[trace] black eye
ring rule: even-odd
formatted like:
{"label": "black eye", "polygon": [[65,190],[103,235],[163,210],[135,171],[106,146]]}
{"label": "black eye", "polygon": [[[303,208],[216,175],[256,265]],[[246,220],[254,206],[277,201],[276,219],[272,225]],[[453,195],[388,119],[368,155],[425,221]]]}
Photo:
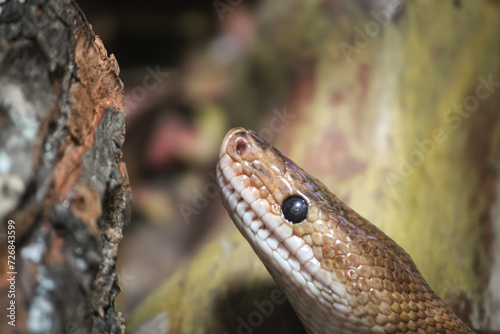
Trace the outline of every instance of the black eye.
{"label": "black eye", "polygon": [[282,213],[285,219],[294,224],[299,223],[305,219],[306,219],[308,211],[308,206],[306,201],[302,197],[294,195],[285,199],[281,207],[282,209]]}

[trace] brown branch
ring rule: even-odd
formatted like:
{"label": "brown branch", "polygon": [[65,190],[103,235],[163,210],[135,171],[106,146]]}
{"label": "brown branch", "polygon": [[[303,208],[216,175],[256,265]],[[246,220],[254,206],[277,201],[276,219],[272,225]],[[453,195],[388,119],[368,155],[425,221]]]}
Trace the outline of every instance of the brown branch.
{"label": "brown branch", "polygon": [[[113,55],[109,56],[99,38],[95,35],[78,6],[72,0],[49,0],[24,2],[10,1],[0,5],[0,222],[1,241],[0,256],[1,333],[73,333],[124,333],[124,321],[122,315],[114,310],[114,299],[119,291],[115,267],[117,247],[122,237],[122,229],[128,218],[130,195],[126,167],[120,160],[125,131],[122,103],[122,83],[118,77],[119,68]],[[8,220],[15,221],[15,267],[7,267],[8,245]],[[15,324],[4,313],[15,300]],[[5,298],[14,286],[16,298]],[[15,286],[9,285],[8,277],[15,276]]]}

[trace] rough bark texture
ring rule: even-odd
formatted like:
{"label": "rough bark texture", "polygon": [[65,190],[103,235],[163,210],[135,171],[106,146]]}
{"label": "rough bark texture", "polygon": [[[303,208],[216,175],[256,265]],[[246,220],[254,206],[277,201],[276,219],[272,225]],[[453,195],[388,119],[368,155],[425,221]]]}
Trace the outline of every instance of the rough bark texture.
{"label": "rough bark texture", "polygon": [[[126,167],[120,160],[125,131],[122,103],[122,84],[118,76],[119,68],[113,55],[109,56],[100,40],[94,33],[77,5],[71,0],[35,0],[31,1],[8,1],[0,4],[0,230],[1,234],[0,263],[1,272],[0,285],[0,333],[124,333],[124,319],[114,308],[114,298],[119,291],[115,264],[118,244],[122,237],[122,227],[128,220],[130,195]],[[6,296],[10,287],[7,272],[16,271],[15,290],[16,316],[15,327],[8,324],[5,311],[10,302]],[[7,220],[15,221],[15,268],[7,268]]]}
{"label": "rough bark texture", "polygon": [[[497,197],[500,136],[500,71],[499,54],[500,5],[498,1],[385,1],[316,1],[285,0],[262,2],[258,24],[261,31],[255,53],[241,66],[249,70],[243,77],[231,110],[246,113],[287,108],[287,112],[295,117],[275,131],[273,142],[281,151],[323,182],[354,209],[378,226],[408,251],[431,286],[475,330],[499,330],[498,239],[500,220]],[[287,303],[272,302],[272,311],[262,311],[262,304],[269,305],[275,285],[263,266],[230,221],[203,249],[147,298],[129,322],[130,330],[160,315],[169,320],[170,333],[268,333],[273,332],[304,333]],[[253,130],[271,128],[272,120]]]}

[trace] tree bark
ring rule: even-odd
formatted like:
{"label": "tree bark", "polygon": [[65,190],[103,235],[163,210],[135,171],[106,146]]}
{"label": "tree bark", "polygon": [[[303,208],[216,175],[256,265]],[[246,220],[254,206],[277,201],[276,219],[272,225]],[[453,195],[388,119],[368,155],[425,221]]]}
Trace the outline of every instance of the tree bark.
{"label": "tree bark", "polygon": [[[115,266],[118,242],[122,239],[122,228],[129,218],[130,193],[126,168],[120,158],[125,132],[122,102],[122,84],[116,59],[108,55],[100,39],[95,35],[78,6],[71,0],[8,1],[0,4],[0,190],[0,266],[1,270],[0,287],[0,333],[124,333],[124,318],[114,308],[114,298],[119,291]],[[15,312],[6,309],[15,301]],[[7,297],[14,289],[15,297]]]}
{"label": "tree bark", "polygon": [[[286,1],[264,1],[259,10],[259,42],[249,63],[240,65],[248,69],[247,75],[243,76],[231,109],[245,114],[277,108],[293,116],[272,134],[275,145],[362,215],[378,226],[408,251],[431,286],[462,318],[477,330],[500,330],[498,265],[499,243],[495,239],[500,229],[500,203],[495,199],[499,188],[500,107],[500,41],[497,33],[500,28],[500,8],[497,1],[333,1],[329,2],[290,0]],[[287,303],[273,301],[275,284],[245,240],[228,220],[226,227],[205,247],[145,300],[129,322],[131,330],[159,314],[168,317],[172,333],[304,332]],[[271,129],[273,114],[255,130]],[[272,311],[264,312],[261,305],[273,305]]]}

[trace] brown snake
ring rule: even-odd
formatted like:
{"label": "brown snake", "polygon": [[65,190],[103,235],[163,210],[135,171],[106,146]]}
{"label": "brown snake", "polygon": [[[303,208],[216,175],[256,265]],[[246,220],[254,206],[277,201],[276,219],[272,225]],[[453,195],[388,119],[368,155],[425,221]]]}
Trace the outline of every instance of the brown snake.
{"label": "brown snake", "polygon": [[474,333],[445,304],[431,289],[422,276],[411,258],[403,249],[379,229],[354,211],[334,195],[319,181],[308,174],[264,140],[251,131],[241,128],[234,128],[227,134],[222,144],[217,172],[218,181],[222,191],[223,202],[234,223],[250,244],[284,293],[308,332],[312,334],[333,333]]}

